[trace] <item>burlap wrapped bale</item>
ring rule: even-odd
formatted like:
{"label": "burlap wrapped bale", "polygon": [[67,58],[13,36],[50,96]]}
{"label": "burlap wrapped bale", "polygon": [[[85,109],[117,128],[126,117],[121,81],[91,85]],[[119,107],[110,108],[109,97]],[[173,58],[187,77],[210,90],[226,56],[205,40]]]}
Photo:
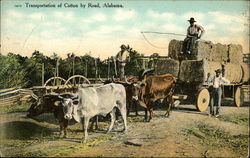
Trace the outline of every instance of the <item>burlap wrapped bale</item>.
{"label": "burlap wrapped bale", "polygon": [[199,40],[201,41],[196,41],[195,45],[192,50],[190,57],[191,60],[201,60],[203,59],[210,60],[211,49],[214,44],[210,41],[205,41],[201,40],[203,41]]}
{"label": "burlap wrapped bale", "polygon": [[243,58],[242,46],[237,44],[238,45],[234,44],[229,44],[228,47],[228,57],[230,62],[237,63],[242,62]]}
{"label": "burlap wrapped bale", "polygon": [[170,59],[160,59],[159,61],[158,59],[155,70],[156,74],[164,74],[169,73],[173,75],[174,77],[178,78],[179,68],[179,62],[178,60]]}
{"label": "burlap wrapped bale", "polygon": [[180,53],[182,50],[183,41],[179,41],[174,39],[175,40],[171,40],[168,47],[168,56],[173,59],[178,60],[181,58],[181,54]]}
{"label": "burlap wrapped bale", "polygon": [[229,80],[232,84],[240,83],[242,79],[243,75],[243,74],[242,70],[241,65],[240,65],[236,63],[226,63],[224,66],[225,70],[225,74],[224,77]]}
{"label": "burlap wrapped bale", "polygon": [[180,68],[179,79],[181,82],[188,83],[204,83],[206,82],[208,77],[208,73],[210,73],[210,75],[215,75],[215,70],[220,69],[221,69],[221,65],[220,62],[212,62],[205,60],[185,60],[181,62]]}
{"label": "burlap wrapped bale", "polygon": [[218,43],[216,44],[215,44],[211,46],[210,61],[215,61],[219,62],[223,63],[221,62],[225,62],[229,61],[228,56],[228,46],[226,45],[220,44],[222,43]]}
{"label": "burlap wrapped bale", "polygon": [[249,72],[250,74],[249,70],[250,72],[249,65],[250,64],[244,63],[239,64],[241,65],[242,70],[243,74],[242,81],[244,83],[249,83],[250,81],[250,76]]}

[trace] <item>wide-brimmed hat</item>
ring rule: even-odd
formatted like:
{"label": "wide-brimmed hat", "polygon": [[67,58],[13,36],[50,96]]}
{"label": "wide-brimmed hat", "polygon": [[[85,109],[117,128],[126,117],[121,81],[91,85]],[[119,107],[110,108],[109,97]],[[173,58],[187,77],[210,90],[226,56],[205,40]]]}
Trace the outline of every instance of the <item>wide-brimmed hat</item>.
{"label": "wide-brimmed hat", "polygon": [[196,22],[192,16],[188,21],[191,22]]}
{"label": "wide-brimmed hat", "polygon": [[126,49],[126,47],[123,43],[120,47],[122,49]]}
{"label": "wide-brimmed hat", "polygon": [[220,69],[215,70],[216,73],[222,73],[222,70]]}

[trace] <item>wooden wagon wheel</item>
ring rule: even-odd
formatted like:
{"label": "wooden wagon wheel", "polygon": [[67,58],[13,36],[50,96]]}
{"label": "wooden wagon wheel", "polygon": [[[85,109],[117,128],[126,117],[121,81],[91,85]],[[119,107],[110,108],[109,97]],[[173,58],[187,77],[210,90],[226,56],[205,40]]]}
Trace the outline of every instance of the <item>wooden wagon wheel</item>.
{"label": "wooden wagon wheel", "polygon": [[45,86],[54,86],[65,85],[63,84],[67,81],[66,80],[60,77],[52,77],[46,81],[44,85]]}
{"label": "wooden wagon wheel", "polygon": [[237,107],[240,107],[242,105],[243,101],[243,100],[241,92],[241,86],[240,86],[236,88],[234,96],[234,102]]}
{"label": "wooden wagon wheel", "polygon": [[196,104],[197,111],[198,110],[201,112],[207,111],[206,110],[209,104],[210,100],[210,94],[208,90],[209,89],[203,88],[198,92]]}
{"label": "wooden wagon wheel", "polygon": [[73,85],[77,85],[84,84],[85,83],[90,84],[90,81],[85,77],[81,75],[76,75],[72,76],[66,81],[64,85],[71,85],[69,84]]}

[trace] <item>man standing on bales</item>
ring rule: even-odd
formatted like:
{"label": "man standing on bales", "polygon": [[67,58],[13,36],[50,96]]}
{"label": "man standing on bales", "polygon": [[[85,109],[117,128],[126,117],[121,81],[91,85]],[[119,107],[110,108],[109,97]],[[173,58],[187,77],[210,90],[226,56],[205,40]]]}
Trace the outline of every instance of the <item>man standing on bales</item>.
{"label": "man standing on bales", "polygon": [[230,84],[230,81],[228,79],[224,78],[222,74],[222,70],[220,69],[219,69],[215,71],[216,73],[216,75],[214,76],[208,76],[208,85],[212,86],[211,96],[210,107],[210,115],[212,115],[216,117],[218,117],[220,113],[221,102],[222,92],[222,85],[226,85]]}
{"label": "man standing on bales", "polygon": [[193,17],[191,17],[189,21],[190,25],[187,30],[187,34],[185,39],[184,40],[182,49],[181,54],[189,54],[189,55],[191,54],[191,50],[193,46],[194,45],[196,40],[201,38],[205,31],[203,27],[197,24],[194,23],[196,22]]}

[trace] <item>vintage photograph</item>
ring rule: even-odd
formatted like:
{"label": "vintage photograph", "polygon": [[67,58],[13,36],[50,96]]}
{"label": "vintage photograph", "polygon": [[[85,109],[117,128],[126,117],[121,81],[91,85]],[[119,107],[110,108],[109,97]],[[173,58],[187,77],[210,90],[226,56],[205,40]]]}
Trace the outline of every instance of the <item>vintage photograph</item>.
{"label": "vintage photograph", "polygon": [[249,145],[250,65],[249,36],[250,18],[249,14],[250,2],[245,0],[126,0],[1,0],[0,85],[0,157],[249,157]]}

